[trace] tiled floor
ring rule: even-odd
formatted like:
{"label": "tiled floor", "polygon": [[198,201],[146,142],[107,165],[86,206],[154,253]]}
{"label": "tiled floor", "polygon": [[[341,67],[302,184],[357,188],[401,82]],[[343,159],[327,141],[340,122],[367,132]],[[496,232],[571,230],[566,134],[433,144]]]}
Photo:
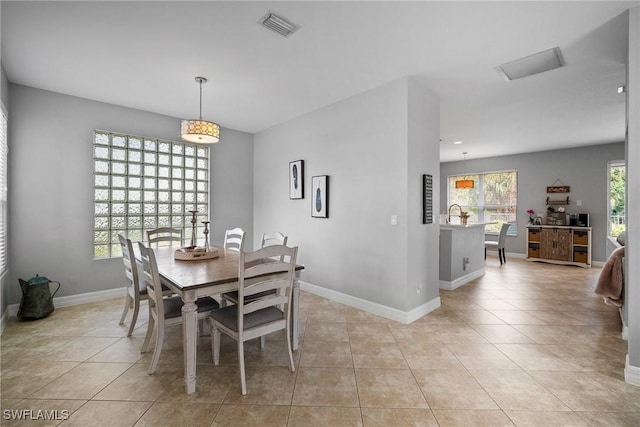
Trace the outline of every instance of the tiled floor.
{"label": "tiled floor", "polygon": [[[181,328],[170,328],[156,375],[146,374],[150,357],[139,353],[146,325],[143,317],[132,338],[124,338],[125,326],[119,326],[121,299],[57,309],[49,318],[34,322],[21,322],[11,319],[1,338],[2,425],[65,426],[201,426],[512,426],[640,426],[640,388],[625,384],[623,374],[626,344],[621,338],[618,312],[592,293],[600,270],[532,263],[511,259],[501,267],[495,257],[488,258],[486,276],[454,291],[440,291],[442,307],[412,324],[404,325],[303,292],[301,299],[302,333],[301,349],[295,353],[297,372],[289,373],[280,335],[269,338],[263,351],[253,342],[247,350],[248,396],[240,396],[235,342],[223,340],[220,366],[212,366],[209,337],[202,337],[198,344],[197,393],[185,395],[182,377]],[[62,419],[69,412],[69,420],[10,421],[12,414],[41,418],[52,415]]]}

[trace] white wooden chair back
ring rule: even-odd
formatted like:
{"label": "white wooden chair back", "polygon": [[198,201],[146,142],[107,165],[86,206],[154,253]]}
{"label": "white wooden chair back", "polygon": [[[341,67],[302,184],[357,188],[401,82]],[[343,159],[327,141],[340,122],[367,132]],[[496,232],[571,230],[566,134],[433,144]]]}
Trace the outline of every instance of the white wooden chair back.
{"label": "white wooden chair back", "polygon": [[147,244],[151,247],[157,247],[163,244],[166,246],[182,246],[183,242],[183,234],[181,229],[175,228],[166,227],[162,227],[151,230],[146,230],[147,238]]}
{"label": "white wooden chair back", "polygon": [[242,228],[233,228],[235,229],[226,230],[225,235],[224,243],[223,245],[224,249],[233,250],[233,251],[244,252],[245,232]]}
{"label": "white wooden chair back", "polygon": [[156,258],[153,249],[146,247],[142,242],[138,242],[143,273],[143,280],[147,288],[150,308],[150,313],[155,319],[157,323],[159,318],[161,322],[164,320],[164,309],[162,288],[157,266]]}
{"label": "white wooden chair back", "polygon": [[119,234],[118,235],[122,253],[122,258],[124,266],[125,276],[127,280],[127,286],[131,288],[138,301],[140,298],[140,290],[137,265],[131,240]]}
{"label": "white wooden chair back", "polygon": [[[272,233],[266,233],[262,234],[261,243],[260,247],[263,248],[274,245],[286,245],[287,243],[288,237],[282,233],[278,232]],[[284,261],[284,257],[278,258],[282,261]]]}

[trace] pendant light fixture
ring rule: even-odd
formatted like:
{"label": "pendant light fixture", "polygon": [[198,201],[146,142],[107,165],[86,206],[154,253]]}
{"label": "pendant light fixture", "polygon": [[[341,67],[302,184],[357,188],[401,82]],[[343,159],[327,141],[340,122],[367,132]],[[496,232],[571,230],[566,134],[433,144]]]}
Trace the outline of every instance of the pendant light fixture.
{"label": "pendant light fixture", "polygon": [[[455,183],[455,188],[458,189],[465,189],[474,188],[474,181],[469,179],[464,179],[462,180],[456,180]],[[466,156],[467,152],[463,152],[464,160],[463,169],[466,174]]]}
{"label": "pendant light fixture", "polygon": [[183,120],[181,122],[181,138],[187,141],[195,143],[217,143],[220,139],[220,129],[219,125],[213,122],[202,120],[202,84],[206,83],[207,79],[203,77],[196,77],[195,79],[200,87],[200,112],[199,119]]}

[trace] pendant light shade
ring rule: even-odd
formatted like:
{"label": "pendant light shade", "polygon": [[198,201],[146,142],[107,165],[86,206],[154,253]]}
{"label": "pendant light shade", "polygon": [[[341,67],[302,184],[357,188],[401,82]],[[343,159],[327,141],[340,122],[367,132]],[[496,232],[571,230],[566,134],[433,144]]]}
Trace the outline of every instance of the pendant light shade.
{"label": "pendant light shade", "polygon": [[457,189],[461,189],[474,188],[474,181],[465,179],[466,180],[457,180],[455,183],[455,188]]}
{"label": "pendant light shade", "polygon": [[[474,188],[474,181],[469,179],[463,179],[461,180],[456,180],[455,183],[455,188],[458,189],[465,189]],[[466,156],[467,152],[463,152],[464,160],[463,168],[466,174]]]}
{"label": "pendant light shade", "polygon": [[199,119],[181,120],[181,138],[187,141],[195,143],[217,143],[220,139],[220,126],[214,122],[202,120],[202,84],[207,82],[207,79],[203,77],[196,77],[195,80],[200,86],[200,112]]}

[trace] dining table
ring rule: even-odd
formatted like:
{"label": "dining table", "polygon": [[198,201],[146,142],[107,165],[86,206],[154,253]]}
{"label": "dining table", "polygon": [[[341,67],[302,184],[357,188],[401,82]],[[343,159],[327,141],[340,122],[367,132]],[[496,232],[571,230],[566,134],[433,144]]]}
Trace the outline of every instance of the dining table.
{"label": "dining table", "polygon": [[[239,266],[240,252],[218,248],[218,256],[210,259],[182,260],[175,258],[176,247],[160,247],[154,249],[159,275],[162,283],[182,298],[184,304],[182,308],[183,347],[184,357],[184,377],[186,394],[190,394],[196,392],[196,361],[198,334],[197,306],[196,301],[200,298],[208,296],[214,297],[226,292],[237,290],[239,282]],[[291,333],[292,349],[297,350],[299,343],[299,293],[298,272],[305,267],[296,264],[296,276],[294,280],[290,307],[292,324]]]}

